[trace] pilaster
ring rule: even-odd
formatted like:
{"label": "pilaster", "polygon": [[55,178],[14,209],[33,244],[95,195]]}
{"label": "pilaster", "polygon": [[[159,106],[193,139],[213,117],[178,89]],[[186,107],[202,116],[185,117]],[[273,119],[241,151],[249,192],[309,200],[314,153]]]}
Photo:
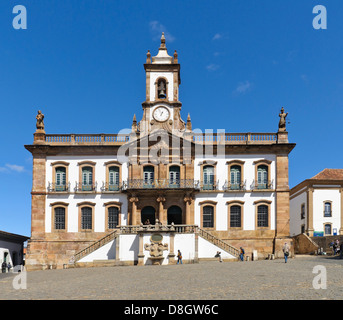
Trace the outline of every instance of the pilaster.
{"label": "pilaster", "polygon": [[289,222],[290,218],[289,209],[290,211],[289,202],[289,196],[288,173],[288,155],[277,155],[276,158],[276,236],[279,237],[289,236],[290,232]]}
{"label": "pilaster", "polygon": [[314,191],[313,187],[309,187],[307,191],[307,232],[309,237],[312,237],[313,235],[314,230],[313,225],[313,191]]}

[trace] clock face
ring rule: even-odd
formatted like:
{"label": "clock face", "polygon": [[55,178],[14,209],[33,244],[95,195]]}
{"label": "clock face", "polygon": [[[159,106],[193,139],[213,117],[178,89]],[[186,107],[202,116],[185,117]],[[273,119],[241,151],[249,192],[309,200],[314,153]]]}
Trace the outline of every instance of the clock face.
{"label": "clock face", "polygon": [[165,121],[169,119],[170,114],[168,109],[164,107],[159,107],[154,110],[153,115],[154,119],[160,122],[161,122]]}

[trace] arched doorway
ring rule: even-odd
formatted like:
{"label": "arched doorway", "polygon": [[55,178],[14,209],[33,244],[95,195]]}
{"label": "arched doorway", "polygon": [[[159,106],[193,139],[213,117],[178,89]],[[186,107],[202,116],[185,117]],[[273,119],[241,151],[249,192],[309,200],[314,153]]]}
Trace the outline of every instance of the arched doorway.
{"label": "arched doorway", "polygon": [[170,225],[172,222],[176,225],[177,224],[182,224],[182,210],[180,207],[176,206],[172,206],[168,209],[167,214],[168,225]]}
{"label": "arched doorway", "polygon": [[141,221],[144,225],[145,224],[147,220],[148,222],[149,220],[150,224],[155,224],[155,209],[151,206],[146,206],[148,207],[144,207],[141,212]]}

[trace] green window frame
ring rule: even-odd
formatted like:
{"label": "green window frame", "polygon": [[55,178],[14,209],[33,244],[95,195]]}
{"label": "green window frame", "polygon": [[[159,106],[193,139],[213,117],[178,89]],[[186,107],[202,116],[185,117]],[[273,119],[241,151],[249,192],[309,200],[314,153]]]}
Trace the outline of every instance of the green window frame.
{"label": "green window frame", "polygon": [[214,188],[214,167],[209,165],[203,167],[203,189],[206,190],[213,190]]}

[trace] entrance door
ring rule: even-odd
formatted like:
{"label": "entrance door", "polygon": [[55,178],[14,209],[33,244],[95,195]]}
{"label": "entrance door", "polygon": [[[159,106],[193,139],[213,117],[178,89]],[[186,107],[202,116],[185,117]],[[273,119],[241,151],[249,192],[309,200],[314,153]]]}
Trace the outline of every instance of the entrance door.
{"label": "entrance door", "polygon": [[177,224],[182,224],[182,211],[180,207],[176,206],[172,206],[168,209],[167,214],[168,224],[169,226],[172,222],[176,225]]}
{"label": "entrance door", "polygon": [[144,207],[141,212],[141,222],[145,225],[148,220],[150,223],[151,224],[155,224],[155,209],[153,207],[149,206],[145,207]]}

